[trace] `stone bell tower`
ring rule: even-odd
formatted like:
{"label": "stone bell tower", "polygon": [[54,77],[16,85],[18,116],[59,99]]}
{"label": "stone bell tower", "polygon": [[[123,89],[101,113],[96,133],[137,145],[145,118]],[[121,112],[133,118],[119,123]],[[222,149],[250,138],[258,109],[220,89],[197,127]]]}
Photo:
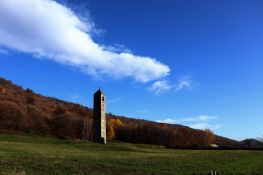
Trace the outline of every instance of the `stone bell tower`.
{"label": "stone bell tower", "polygon": [[106,144],[106,99],[104,94],[100,89],[94,94],[93,113],[93,141],[99,143]]}

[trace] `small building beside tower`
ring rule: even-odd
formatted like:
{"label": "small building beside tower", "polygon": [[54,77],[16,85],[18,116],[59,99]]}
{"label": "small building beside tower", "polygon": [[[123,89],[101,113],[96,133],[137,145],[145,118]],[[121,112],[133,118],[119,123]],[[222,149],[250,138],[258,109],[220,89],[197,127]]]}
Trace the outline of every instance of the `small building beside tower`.
{"label": "small building beside tower", "polygon": [[93,136],[92,140],[95,142],[99,143],[106,144],[107,139],[106,136],[106,98],[104,93],[99,89],[99,90],[95,92],[94,96],[93,111]]}

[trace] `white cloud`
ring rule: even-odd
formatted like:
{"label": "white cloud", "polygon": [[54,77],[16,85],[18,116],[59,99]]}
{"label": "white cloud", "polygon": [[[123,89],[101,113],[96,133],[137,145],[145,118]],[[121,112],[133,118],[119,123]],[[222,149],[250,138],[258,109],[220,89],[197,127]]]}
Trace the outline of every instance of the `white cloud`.
{"label": "white cloud", "polygon": [[221,125],[219,124],[213,124],[209,123],[213,120],[217,120],[219,118],[216,116],[200,115],[200,116],[184,118],[177,119],[169,118],[162,120],[157,120],[156,122],[162,123],[175,124],[179,124],[191,127],[191,128],[200,129],[208,129],[215,130],[221,128]]}
{"label": "white cloud", "polygon": [[195,129],[203,129],[201,130],[208,129],[215,130],[221,128],[221,125],[219,124],[214,125],[207,123],[198,123],[189,125],[188,126]]}
{"label": "white cloud", "polygon": [[76,102],[80,103],[80,99],[81,99],[80,95],[79,95],[75,93],[68,95],[67,99],[66,100],[76,103],[78,103]]}
{"label": "white cloud", "polygon": [[189,77],[183,77],[180,79],[179,80],[178,84],[176,84],[174,88],[175,88],[176,91],[179,91],[185,89],[190,89],[192,88],[193,80]]}
{"label": "white cloud", "polygon": [[218,119],[218,116],[211,116],[201,115],[201,116],[186,118],[182,119],[182,121],[187,122],[200,122],[205,121],[214,120]]}
{"label": "white cloud", "polygon": [[186,89],[191,89],[193,86],[193,79],[192,81],[191,77],[186,77],[186,76],[179,79],[177,84],[173,84],[166,80],[159,80],[153,83],[148,89],[149,91],[153,92],[157,95],[161,95],[160,94],[170,90],[180,91]]}
{"label": "white cloud", "polygon": [[148,89],[148,90],[153,92],[157,95],[161,94],[162,93],[171,89],[173,87],[165,80],[159,80],[161,81],[157,81],[152,84]]}
{"label": "white cloud", "polygon": [[80,98],[79,95],[75,94],[74,94],[70,97],[72,100],[76,100]]}
{"label": "white cloud", "polygon": [[133,52],[124,45],[120,44],[113,44],[115,45],[107,46],[102,46],[104,50],[105,50],[118,53],[124,52],[127,53],[131,53]]}
{"label": "white cloud", "polygon": [[146,82],[159,79],[165,77],[170,74],[170,69],[167,65],[163,64],[151,57],[135,55],[131,53],[124,52],[115,46],[108,46],[108,49],[104,46],[94,42],[92,38],[92,32],[94,28],[94,24],[91,20],[78,17],[72,10],[53,0],[0,0],[0,45],[9,48],[25,53],[29,53],[38,57],[50,59],[60,63],[78,67],[83,71],[89,74],[97,76],[105,75],[118,78],[127,77],[131,77],[140,82]]}
{"label": "white cloud", "polygon": [[177,122],[176,120],[169,118],[162,120],[158,120],[155,122],[161,123],[174,124]]}

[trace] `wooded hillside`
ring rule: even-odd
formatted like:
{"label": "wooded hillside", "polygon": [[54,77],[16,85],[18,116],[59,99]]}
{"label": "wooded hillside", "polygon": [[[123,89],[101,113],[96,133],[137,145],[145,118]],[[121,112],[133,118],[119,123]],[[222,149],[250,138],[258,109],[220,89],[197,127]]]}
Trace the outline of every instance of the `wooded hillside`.
{"label": "wooded hillside", "polygon": [[[47,97],[35,93],[29,89],[23,89],[22,87],[15,85],[10,81],[0,78],[0,126],[1,132],[28,133],[44,135],[52,135],[60,138],[71,139],[83,139],[90,140],[92,133],[92,109],[76,104],[60,100],[55,98]],[[133,143],[140,143],[162,145],[171,148],[208,148],[212,144],[217,144],[222,148],[237,148],[241,147],[241,143],[230,139],[214,135],[211,132],[192,129],[188,127],[179,125],[164,124],[148,121],[128,118],[111,114],[107,116],[107,133],[109,141],[116,140]]]}

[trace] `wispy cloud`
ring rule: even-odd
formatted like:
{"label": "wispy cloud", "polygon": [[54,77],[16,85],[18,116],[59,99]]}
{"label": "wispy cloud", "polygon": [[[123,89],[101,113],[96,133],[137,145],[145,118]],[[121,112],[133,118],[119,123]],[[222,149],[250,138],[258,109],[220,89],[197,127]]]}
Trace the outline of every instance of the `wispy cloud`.
{"label": "wispy cloud", "polygon": [[218,119],[218,116],[210,116],[202,115],[200,116],[187,118],[181,119],[181,121],[186,122],[201,122],[205,121],[214,120]]}
{"label": "wispy cloud", "polygon": [[105,50],[118,53],[122,53],[123,52],[127,53],[131,53],[133,52],[124,45],[122,44],[113,44],[115,45],[105,46],[104,45],[102,46],[104,49]]}
{"label": "wispy cloud", "polygon": [[180,78],[177,83],[173,84],[171,83],[167,80],[160,80],[153,83],[148,89],[150,91],[155,93],[153,94],[159,95],[167,91],[172,90],[176,91],[176,92],[187,89],[192,89],[193,85],[193,81],[191,77],[187,76]]}
{"label": "wispy cloud", "polygon": [[192,128],[199,129],[208,129],[215,130],[221,128],[221,124],[213,124],[212,120],[213,121],[216,121],[218,118],[218,116],[211,116],[205,115],[201,115],[199,116],[194,117],[180,118],[169,118],[161,120],[159,120],[155,121],[161,123],[176,124],[180,124],[188,126]]}
{"label": "wispy cloud", "polygon": [[191,89],[193,84],[193,79],[192,81],[191,77],[184,77],[180,78],[178,82],[174,87],[175,90],[178,91],[185,89]]}
{"label": "wispy cloud", "polygon": [[148,89],[149,91],[153,92],[157,95],[158,95],[171,89],[173,87],[167,82],[169,81],[163,80],[161,81],[157,81],[152,84]]}
{"label": "wispy cloud", "polygon": [[161,120],[159,120],[155,121],[161,123],[173,124],[177,123],[177,120],[169,118]]}
{"label": "wispy cloud", "polygon": [[221,125],[219,124],[215,124],[215,125],[207,123],[195,123],[197,124],[193,124],[187,125],[190,127],[196,129],[200,129],[204,130],[205,129],[209,129],[214,130],[222,128],[221,127]]}
{"label": "wispy cloud", "polygon": [[80,95],[79,95],[75,93],[68,95],[67,101],[68,100],[75,103],[79,102],[80,98],[81,98]]}
{"label": "wispy cloud", "polygon": [[93,40],[94,22],[88,17],[82,17],[67,7],[53,0],[0,0],[0,46],[17,50],[24,53],[28,53],[45,59],[49,59],[59,63],[77,67],[84,72],[94,76],[105,76],[118,78],[129,77],[135,79],[135,81],[143,83],[163,78],[169,75],[170,71],[169,67],[152,57],[136,55],[121,45],[103,46],[105,45],[97,43]]}

